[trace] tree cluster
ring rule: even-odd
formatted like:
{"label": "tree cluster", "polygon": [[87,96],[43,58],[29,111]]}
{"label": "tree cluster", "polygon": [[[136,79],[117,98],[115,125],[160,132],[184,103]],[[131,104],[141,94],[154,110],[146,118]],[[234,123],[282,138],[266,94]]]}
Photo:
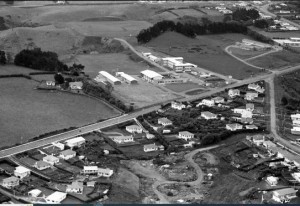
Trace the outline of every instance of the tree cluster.
{"label": "tree cluster", "polygon": [[67,71],[69,70],[68,66],[63,63],[58,59],[58,55],[56,53],[47,51],[47,52],[42,51],[40,48],[36,48],[32,50],[25,49],[19,52],[15,57],[14,61],[15,65],[22,66],[37,70],[48,71],[59,71],[59,72],[63,71]]}
{"label": "tree cluster", "polygon": [[260,20],[255,20],[254,25],[254,26],[258,28],[265,29],[269,27],[269,22],[267,20],[263,19],[258,19]]}
{"label": "tree cluster", "polygon": [[232,13],[233,20],[240,21],[244,21],[255,20],[259,18],[260,17],[259,12],[255,9],[248,9],[248,10],[245,8],[239,8]]}
{"label": "tree cluster", "polygon": [[239,23],[235,22],[211,22],[203,25],[199,24],[193,24],[187,23],[183,24],[179,22],[176,23],[176,24],[172,21],[166,21],[166,20],[157,23],[147,29],[142,30],[137,36],[137,39],[139,43],[147,43],[153,38],[157,37],[167,31],[174,31],[182,34],[188,37],[194,38],[195,36],[200,35],[210,34],[231,33],[246,33],[247,31],[247,27]]}
{"label": "tree cluster", "polygon": [[133,111],[133,107],[131,106],[127,106],[121,101],[112,96],[112,94],[106,90],[105,90],[97,85],[85,80],[84,82],[83,80],[83,88],[82,88],[85,93],[91,95],[105,100],[111,104],[122,110],[126,112],[130,112]]}
{"label": "tree cluster", "polygon": [[0,64],[6,64],[7,62],[6,56],[5,52],[0,50]]}

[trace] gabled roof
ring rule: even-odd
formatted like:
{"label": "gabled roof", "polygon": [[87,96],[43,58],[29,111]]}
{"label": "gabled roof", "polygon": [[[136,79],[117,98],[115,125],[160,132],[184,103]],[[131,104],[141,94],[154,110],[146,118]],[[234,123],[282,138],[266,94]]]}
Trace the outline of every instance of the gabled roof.
{"label": "gabled roof", "polygon": [[154,142],[153,144],[148,144],[143,146],[145,150],[146,149],[150,149],[158,147],[157,146],[157,144],[156,146]]}
{"label": "gabled roof", "polygon": [[46,167],[50,166],[50,164],[44,161],[40,160],[41,161],[37,161],[36,164],[37,167]]}
{"label": "gabled roof", "polygon": [[167,118],[163,117],[165,118],[159,118],[158,121],[166,123],[172,123],[172,121]]}
{"label": "gabled roof", "polygon": [[284,188],[286,189],[282,189],[273,191],[273,193],[279,196],[283,196],[296,193],[298,191],[293,188]]}
{"label": "gabled roof", "polygon": [[26,173],[30,171],[28,168],[22,166],[18,166],[17,168],[16,166],[15,172],[20,173]]}
{"label": "gabled roof", "polygon": [[254,139],[252,140],[264,140],[264,135],[256,134],[258,135],[250,136]]}
{"label": "gabled roof", "polygon": [[205,112],[201,112],[201,115],[204,115],[210,117],[214,117],[217,115],[213,113],[208,111],[203,111]]}
{"label": "gabled roof", "polygon": [[73,138],[65,141],[66,143],[70,144],[84,141],[86,140],[84,138],[80,136],[80,137]]}
{"label": "gabled roof", "polygon": [[83,189],[83,183],[81,182],[75,181],[74,183],[73,181],[71,185],[67,185],[67,188],[70,189]]}
{"label": "gabled roof", "polygon": [[131,126],[126,126],[127,129],[141,129],[141,127],[137,125],[129,125]]}
{"label": "gabled roof", "polygon": [[70,149],[66,150],[65,150],[61,152],[61,155],[65,156],[72,155],[76,154],[76,152]]}
{"label": "gabled roof", "polygon": [[54,162],[60,159],[56,157],[53,156],[53,155],[50,155],[46,156],[42,159],[45,161],[46,160],[47,161]]}
{"label": "gabled roof", "polygon": [[98,172],[101,173],[110,173],[114,170],[112,170],[108,168],[98,168]]}
{"label": "gabled roof", "polygon": [[161,77],[161,78],[164,77],[160,74],[151,70],[145,70],[140,73],[150,78]]}
{"label": "gabled roof", "polygon": [[122,140],[133,139],[133,137],[131,136],[111,136],[110,138],[114,140]]}
{"label": "gabled roof", "polygon": [[98,170],[98,166],[84,166],[84,170]]}
{"label": "gabled roof", "polygon": [[19,180],[20,179],[14,176],[12,176],[4,179],[3,178],[3,183],[14,182]]}
{"label": "gabled roof", "polygon": [[179,133],[179,134],[184,135],[194,135],[194,134],[188,131],[182,131],[180,132]]}

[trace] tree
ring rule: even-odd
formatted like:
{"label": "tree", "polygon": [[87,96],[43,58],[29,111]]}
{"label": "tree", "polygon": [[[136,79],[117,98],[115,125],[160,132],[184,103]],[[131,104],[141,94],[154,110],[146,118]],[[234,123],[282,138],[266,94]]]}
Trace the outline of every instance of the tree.
{"label": "tree", "polygon": [[255,21],[254,26],[262,29],[268,28],[269,24],[267,20],[264,19],[260,19]]}
{"label": "tree", "polygon": [[5,52],[0,50],[0,64],[6,64],[7,62],[6,56]]}
{"label": "tree", "polygon": [[281,100],[281,105],[286,106],[288,103],[288,101],[286,97],[282,97]]}
{"label": "tree", "polygon": [[56,73],[54,76],[55,82],[58,84],[63,84],[64,82],[64,78],[60,73]]}

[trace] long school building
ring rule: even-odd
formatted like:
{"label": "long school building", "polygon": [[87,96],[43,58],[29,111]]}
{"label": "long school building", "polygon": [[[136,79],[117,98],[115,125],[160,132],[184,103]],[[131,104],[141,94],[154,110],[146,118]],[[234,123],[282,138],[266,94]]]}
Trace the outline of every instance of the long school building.
{"label": "long school building", "polygon": [[192,68],[196,68],[197,66],[193,64],[189,63],[183,63],[183,58],[181,57],[165,57],[167,58],[162,58],[163,66],[166,66],[172,69],[176,72],[192,71],[191,70]]}
{"label": "long school building", "polygon": [[108,81],[114,85],[120,85],[121,83],[121,81],[117,78],[105,71],[101,71],[99,72],[100,76],[103,76]]}

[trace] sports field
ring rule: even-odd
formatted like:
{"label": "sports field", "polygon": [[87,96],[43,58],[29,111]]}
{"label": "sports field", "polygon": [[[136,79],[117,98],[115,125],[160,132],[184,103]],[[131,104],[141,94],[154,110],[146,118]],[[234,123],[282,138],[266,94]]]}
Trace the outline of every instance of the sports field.
{"label": "sports field", "polygon": [[74,126],[80,126],[95,122],[101,119],[112,117],[118,115],[116,111],[99,101],[91,98],[67,93],[36,90],[34,89],[37,84],[37,82],[23,78],[6,78],[0,80],[0,94],[1,98],[0,113],[0,121],[1,141],[1,146],[5,146],[14,144],[20,141],[23,136],[23,142],[35,136],[49,132]]}
{"label": "sports field", "polygon": [[224,50],[226,46],[234,44],[236,42],[248,37],[244,35],[240,34],[207,35],[199,36],[195,39],[189,38],[177,33],[171,32],[167,32],[156,38],[147,43],[146,46],[150,47],[154,50],[156,50],[166,54],[166,55],[177,56],[183,57],[186,62],[190,62],[195,64],[203,68],[219,73],[226,75],[231,75],[237,79],[243,79],[251,76],[252,73],[259,73],[260,70],[247,65],[235,59],[227,54]]}

